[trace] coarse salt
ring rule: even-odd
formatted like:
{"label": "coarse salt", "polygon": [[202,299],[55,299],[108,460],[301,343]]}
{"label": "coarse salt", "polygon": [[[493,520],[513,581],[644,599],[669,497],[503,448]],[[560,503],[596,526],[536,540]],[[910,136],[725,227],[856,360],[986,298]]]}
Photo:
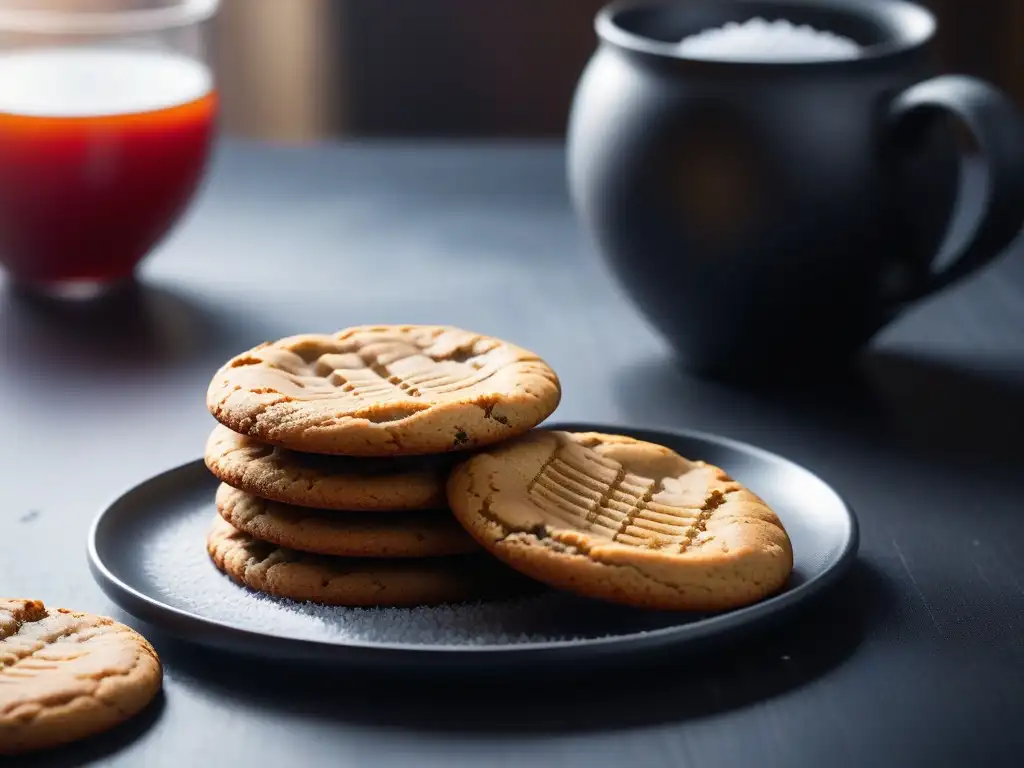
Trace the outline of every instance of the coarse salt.
{"label": "coarse salt", "polygon": [[655,613],[596,603],[553,591],[516,600],[414,608],[352,608],[323,606],[268,597],[238,586],[217,570],[205,550],[205,537],[213,516],[212,508],[201,508],[169,521],[145,540],[140,551],[149,585],[147,591],[174,607],[238,628],[271,633],[283,637],[332,643],[438,645],[467,648],[484,645],[512,646],[527,643],[565,643],[638,632],[685,623],[698,618]]}
{"label": "coarse salt", "polygon": [[768,21],[758,17],[741,23],[730,22],[720,27],[707,29],[683,39],[678,45],[678,52],[689,57],[709,60],[747,62],[798,62],[854,59],[860,57],[861,47],[851,39],[806,25],[795,25],[787,20]]}

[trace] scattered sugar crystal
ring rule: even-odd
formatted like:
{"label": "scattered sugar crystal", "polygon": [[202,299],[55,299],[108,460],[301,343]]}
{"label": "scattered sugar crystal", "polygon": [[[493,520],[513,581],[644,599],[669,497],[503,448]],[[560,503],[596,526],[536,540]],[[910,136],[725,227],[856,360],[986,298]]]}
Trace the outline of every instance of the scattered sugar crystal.
{"label": "scattered sugar crystal", "polygon": [[214,567],[205,550],[205,536],[213,514],[213,509],[200,507],[194,512],[171,519],[145,539],[140,554],[150,586],[147,591],[170,605],[208,619],[251,630],[268,631],[283,637],[337,643],[398,643],[463,647],[548,642],[564,642],[644,631],[683,623],[691,618],[634,610],[582,600],[563,593],[551,592],[510,601],[413,608],[351,608],[320,606],[264,596],[234,584]]}
{"label": "scattered sugar crystal", "polygon": [[795,25],[786,20],[768,21],[762,18],[754,18],[741,23],[729,22],[723,26],[704,30],[683,39],[678,46],[678,51],[688,57],[724,61],[761,62],[792,62],[855,59],[860,55],[861,47],[851,39],[805,25]]}

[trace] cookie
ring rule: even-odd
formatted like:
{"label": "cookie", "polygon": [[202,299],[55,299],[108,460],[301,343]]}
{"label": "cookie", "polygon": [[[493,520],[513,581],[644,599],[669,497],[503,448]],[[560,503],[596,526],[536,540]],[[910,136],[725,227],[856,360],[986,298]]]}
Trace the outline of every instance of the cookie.
{"label": "cookie", "polygon": [[218,424],[208,439],[205,452],[205,464],[217,478],[231,486],[260,497],[289,504],[324,509],[355,511],[381,511],[435,509],[446,507],[444,487],[451,464],[451,455],[379,458],[359,458],[302,453],[262,443]]}
{"label": "cookie", "polygon": [[487,550],[522,573],[553,586],[599,599],[656,609],[714,611],[743,606],[773,594],[784,585],[793,565],[792,545],[779,519],[764,501],[713,465],[689,460],[664,447],[619,436],[537,430],[528,435],[477,454],[452,470],[447,489],[448,501],[456,517]]}
{"label": "cookie", "polygon": [[216,373],[208,387],[207,404],[215,419],[232,430],[265,442],[304,452],[362,456],[420,455],[465,450],[491,444],[525,433],[549,416],[560,402],[560,382],[550,367],[534,354],[503,341],[445,326],[357,326],[331,335],[301,335],[263,344],[233,358]]}
{"label": "cookie", "polygon": [[162,686],[162,667],[156,654],[149,642],[130,628],[107,618],[61,609],[47,609],[40,601],[0,598],[0,755],[9,755],[61,745],[102,732],[133,717],[150,703]]}
{"label": "cookie", "polygon": [[216,506],[221,517],[235,528],[259,540],[300,551],[333,556],[384,558],[432,557],[480,552],[479,546],[455,520],[447,509],[383,515],[376,513],[321,511],[265,500],[223,484],[216,493]]}
{"label": "cookie", "polygon": [[518,574],[486,555],[468,555],[421,559],[396,559],[380,560],[330,557],[303,553],[259,541],[235,528],[218,516],[208,534],[207,549],[216,566],[237,583],[273,596],[328,605],[371,607],[433,605],[507,596],[528,590],[530,584]]}

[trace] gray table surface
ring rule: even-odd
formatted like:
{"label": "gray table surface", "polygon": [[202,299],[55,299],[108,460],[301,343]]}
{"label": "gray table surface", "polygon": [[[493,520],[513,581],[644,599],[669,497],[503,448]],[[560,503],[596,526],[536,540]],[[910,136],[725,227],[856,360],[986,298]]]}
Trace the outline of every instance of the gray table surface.
{"label": "gray table surface", "polygon": [[382,686],[249,667],[144,629],[166,661],[166,693],[142,719],[112,734],[26,763],[33,765],[397,765],[726,766],[1011,765],[1024,747],[1024,460],[1024,257],[1018,249],[975,278],[914,309],[881,336],[853,374],[758,390],[690,378],[675,368],[666,347],[617,290],[575,224],[563,185],[563,151],[555,145],[359,145],[299,149],[224,143],[201,199],[144,269],[146,288],[136,300],[103,311],[39,306],[7,292],[0,295],[0,389],[6,437],[0,444],[0,593],[115,616],[137,626],[103,595],[86,570],[87,525],[107,500],[147,476],[198,456],[212,423],[204,408],[205,385],[221,360],[267,338],[369,322],[451,323],[508,338],[541,354],[560,372],[565,394],[557,418],[710,430],[759,444],[804,464],[834,484],[858,511],[862,526],[861,560],[829,598],[765,637],[631,681],[612,675],[534,689]]}

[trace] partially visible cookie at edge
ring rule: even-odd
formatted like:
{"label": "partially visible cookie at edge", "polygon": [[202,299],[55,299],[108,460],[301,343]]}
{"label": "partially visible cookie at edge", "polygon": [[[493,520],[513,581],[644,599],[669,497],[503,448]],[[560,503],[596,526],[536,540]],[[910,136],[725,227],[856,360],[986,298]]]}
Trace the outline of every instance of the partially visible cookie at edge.
{"label": "partially visible cookie at edge", "polygon": [[603,600],[654,609],[712,611],[740,607],[770,596],[784,585],[793,567],[792,545],[780,520],[762,499],[713,465],[687,459],[665,447],[614,435],[536,430],[527,435],[482,451],[457,466],[449,478],[447,496],[454,514],[485,549],[524,574],[556,587]]}
{"label": "partially visible cookie at edge", "polygon": [[543,421],[556,409],[562,395],[559,379],[538,355],[504,341],[447,326],[356,326],[331,335],[304,334],[262,344],[231,359],[214,376],[208,388],[207,405],[213,417],[232,430],[258,440],[304,452],[360,456],[422,455],[474,449],[522,434]]}
{"label": "partially visible cookie at edge", "polygon": [[216,506],[221,517],[237,529],[259,540],[300,551],[333,556],[377,558],[419,558],[466,554],[481,551],[479,545],[458,523],[447,509],[384,514],[368,512],[322,511],[265,500],[221,483],[216,493]]}
{"label": "partially visible cookie at edge", "polygon": [[303,453],[260,442],[218,424],[207,439],[204,455],[205,463],[212,473],[224,483],[257,496],[284,503],[321,509],[356,511],[391,511],[433,509],[446,506],[444,487],[454,457],[448,455],[378,458],[359,458]]}
{"label": "partially visible cookie at edge", "polygon": [[275,597],[334,606],[385,607],[434,605],[503,598],[535,591],[537,585],[485,554],[417,559],[392,559],[338,558],[302,553],[259,541],[235,528],[217,515],[208,533],[207,550],[215,565],[236,583]]}
{"label": "partially visible cookie at edge", "polygon": [[162,686],[162,667],[155,651],[147,640],[130,628],[108,618],[61,609],[47,609],[41,601],[18,599],[0,599],[0,755],[13,755],[60,746],[103,732],[137,715],[153,700]]}

